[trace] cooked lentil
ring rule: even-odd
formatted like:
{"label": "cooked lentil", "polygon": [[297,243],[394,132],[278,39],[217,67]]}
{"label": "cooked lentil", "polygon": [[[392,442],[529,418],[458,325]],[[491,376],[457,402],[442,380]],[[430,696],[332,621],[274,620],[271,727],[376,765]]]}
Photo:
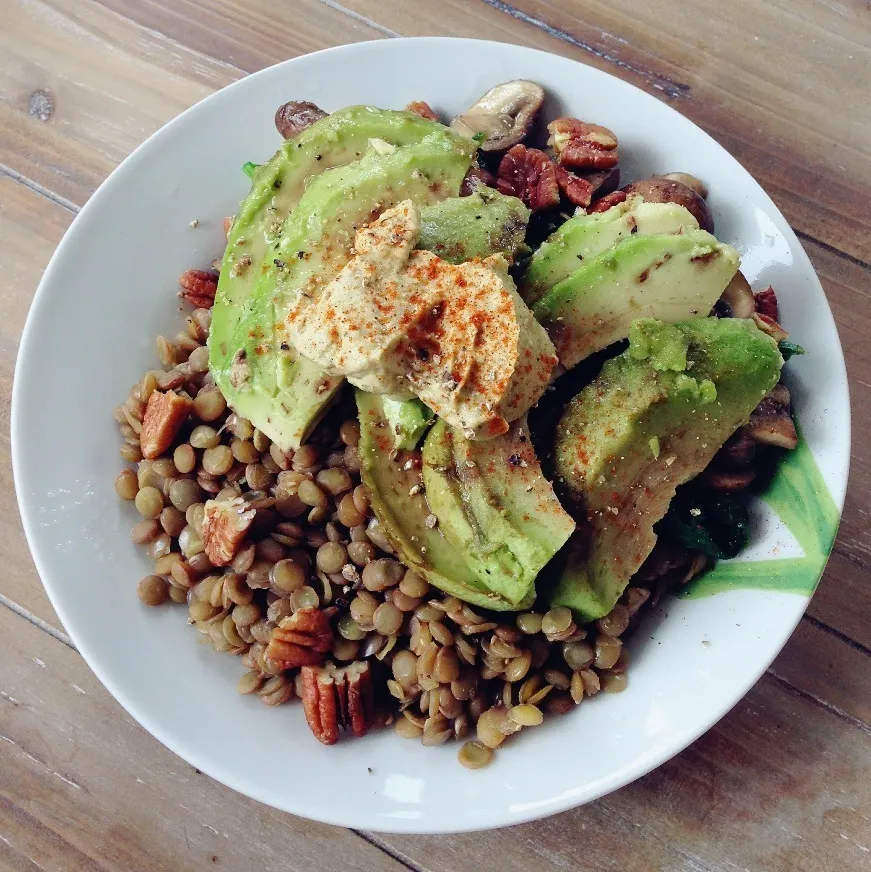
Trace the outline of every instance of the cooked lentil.
{"label": "cooked lentil", "polygon": [[[466,768],[484,767],[512,732],[541,722],[544,712],[564,712],[602,690],[615,693],[625,688],[628,659],[620,638],[652,599],[646,581],[629,588],[611,614],[586,628],[576,627],[568,608],[510,614],[486,614],[431,588],[424,578],[400,564],[371,510],[369,494],[360,481],[359,424],[354,417],[321,423],[310,443],[293,452],[283,452],[247,420],[231,412],[207,371],[210,310],[197,309],[187,318],[187,330],[172,343],[163,336],[156,342],[164,370],[147,372],[115,415],[124,439],[121,456],[136,467],[123,469],[114,484],[120,498],[133,502],[141,517],[130,532],[133,543],[147,546],[155,571],[137,583],[139,599],[152,607],[168,601],[186,604],[190,623],[215,650],[238,656],[247,670],[238,681],[239,693],[255,695],[268,705],[278,706],[297,696],[300,674],[266,658],[266,646],[277,623],[301,608],[326,609],[336,630],[330,657],[342,664],[363,657],[383,662],[387,691],[378,723],[395,722],[396,733],[431,746],[477,734],[477,741],[464,742],[457,757]],[[247,538],[228,567],[214,568],[203,550],[202,533],[205,500],[241,495],[258,514]],[[164,457],[143,461],[137,440],[145,404],[153,390],[171,386],[194,399],[190,419]]]}

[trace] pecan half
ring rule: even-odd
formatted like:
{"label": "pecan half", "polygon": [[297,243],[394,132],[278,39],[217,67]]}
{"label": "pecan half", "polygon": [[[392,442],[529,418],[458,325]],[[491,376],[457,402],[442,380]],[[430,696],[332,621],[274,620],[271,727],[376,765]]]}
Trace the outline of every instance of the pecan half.
{"label": "pecan half", "polygon": [[568,171],[564,167],[557,165],[555,169],[558,184],[562,193],[572,204],[586,208],[598,198],[602,197],[614,191],[619,184],[620,176],[620,171],[618,167],[607,170],[581,174]]}
{"label": "pecan half", "polygon": [[535,211],[558,205],[560,199],[554,164],[543,151],[521,145],[515,145],[506,152],[499,166],[497,174],[497,188],[502,193],[520,198],[531,210]]}
{"label": "pecan half", "polygon": [[594,187],[588,180],[557,165],[555,169],[557,183],[561,192],[572,204],[585,208],[590,205],[594,191]]}
{"label": "pecan half", "polygon": [[247,532],[254,520],[256,513],[242,497],[235,497],[229,500],[209,500],[205,503],[202,527],[202,539],[206,555],[214,566],[224,566],[231,562],[239,550]]}
{"label": "pecan half", "polygon": [[218,283],[218,276],[216,272],[193,269],[189,269],[180,275],[178,282],[180,289],[179,294],[184,301],[198,308],[209,308],[213,305]]}
{"label": "pecan half", "polygon": [[460,187],[459,196],[468,196],[477,191],[480,186],[492,187],[496,187],[497,183],[496,177],[486,169],[477,165],[473,165],[468,171]]}
{"label": "pecan half", "polygon": [[164,453],[172,444],[180,429],[188,417],[192,406],[191,400],[170,390],[163,392],[155,389],[150,395],[143,418],[140,436],[140,446],[143,457],[147,459],[155,459]]}
{"label": "pecan half", "polygon": [[327,614],[315,608],[298,609],[298,611],[281,621],[279,625],[273,629],[266,651],[266,657],[279,664],[285,669],[292,669],[304,666],[316,666],[322,663],[332,647],[333,633]]}
{"label": "pecan half", "polygon": [[278,131],[286,140],[294,137],[308,127],[328,114],[319,108],[316,104],[306,101],[290,101],[277,108],[275,115],[275,124]]}
{"label": "pecan half", "polygon": [[411,112],[425,119],[437,122],[440,120],[432,108],[424,101],[411,101],[405,108],[406,111]]}
{"label": "pecan half", "polygon": [[775,321],[779,321],[779,307],[777,297],[773,287],[770,286],[754,295],[756,310],[762,315],[769,317]]}
{"label": "pecan half", "polygon": [[365,661],[356,661],[340,669],[328,663],[325,667],[306,666],[301,669],[302,687],[302,699],[308,725],[317,739],[327,745],[335,744],[339,738],[339,732],[342,728],[357,737],[363,737],[368,731],[374,718],[374,694],[369,664]]}
{"label": "pecan half", "polygon": [[616,135],[608,128],[598,125],[583,122],[575,118],[562,117],[548,124],[549,137],[548,142],[557,152],[560,165],[571,169],[586,170],[603,170],[615,167],[619,160],[617,149],[618,141]]}

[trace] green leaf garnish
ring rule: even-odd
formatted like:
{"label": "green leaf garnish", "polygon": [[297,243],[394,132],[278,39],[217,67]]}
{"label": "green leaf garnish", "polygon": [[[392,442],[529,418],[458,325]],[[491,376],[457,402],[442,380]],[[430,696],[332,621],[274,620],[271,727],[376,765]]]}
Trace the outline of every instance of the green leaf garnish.
{"label": "green leaf garnish", "polygon": [[727,559],[735,557],[747,544],[750,534],[750,524],[748,512],[744,503],[734,498],[700,490],[691,489],[680,491],[673,501],[668,512],[658,526],[661,533],[693,550],[717,559]]}
{"label": "green leaf garnish", "polygon": [[806,350],[801,346],[788,340],[782,340],[778,345],[779,350],[785,362],[793,356],[806,354]]}
{"label": "green leaf garnish", "polygon": [[478,132],[472,136],[472,139],[477,142],[480,143],[484,142],[487,138],[485,132]]}
{"label": "green leaf garnish", "polygon": [[260,165],[249,161],[243,164],[242,169],[245,174],[251,179],[253,179],[255,171],[259,169]]}

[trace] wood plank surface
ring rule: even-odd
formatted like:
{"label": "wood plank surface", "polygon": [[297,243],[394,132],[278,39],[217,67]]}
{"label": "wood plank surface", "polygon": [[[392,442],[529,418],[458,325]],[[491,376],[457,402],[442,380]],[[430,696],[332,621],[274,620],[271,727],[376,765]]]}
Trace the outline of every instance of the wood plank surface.
{"label": "wood plank surface", "polygon": [[686,752],[628,789],[550,820],[490,833],[448,838],[357,835],[274,812],[219,786],[166,751],[121,711],[74,651],[41,630],[60,627],[35,574],[16,515],[3,528],[4,575],[0,579],[0,614],[0,870],[302,869],[443,870],[717,870],[862,870],[871,867],[871,593],[871,294],[871,7],[862,0],[736,0],[731,4],[584,0],[439,0],[301,0],[297,2],[197,0],[0,0],[0,246],[4,263],[0,287],[0,485],[11,499],[8,414],[15,351],[28,306],[43,268],[74,214],[116,164],[164,122],[220,86],[279,60],[344,42],[404,35],[476,36],[524,44],[576,58],[626,79],[669,103],[714,135],[760,180],[800,234],[829,296],[847,357],[855,422],[851,480],[836,549],[807,616],[767,675],[727,718]]}
{"label": "wood plank surface", "polygon": [[[74,651],[7,611],[0,609],[0,633],[5,641],[0,677],[0,869],[101,870],[207,869],[213,863],[227,870],[396,870],[400,865],[351,832],[298,820],[233,794],[172,755],[123,713]],[[507,872],[578,869],[660,870],[760,870],[782,872],[858,869],[869,845],[871,730],[857,727],[837,711],[769,676],[716,728],[680,756],[637,783],[601,801],[547,820],[500,831],[451,837],[367,836],[413,869],[451,872],[474,868]],[[871,709],[871,694],[849,663],[837,663],[832,674],[854,674],[852,687],[841,686],[844,704]],[[811,637],[807,647],[824,657],[840,655]]]}
{"label": "wood plank surface", "polygon": [[137,725],[106,692],[76,652],[5,609],[0,609],[0,628],[5,652],[0,660],[0,870],[44,869],[48,872],[158,872],[206,869],[308,872],[312,870],[359,870],[363,872],[401,872],[403,866],[353,832],[296,818],[244,798],[202,774],[167,750]]}

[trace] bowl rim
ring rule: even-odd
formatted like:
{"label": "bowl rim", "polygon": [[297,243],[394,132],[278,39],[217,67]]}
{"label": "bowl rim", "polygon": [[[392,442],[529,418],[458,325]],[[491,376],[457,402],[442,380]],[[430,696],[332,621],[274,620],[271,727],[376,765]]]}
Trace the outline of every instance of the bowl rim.
{"label": "bowl rim", "polygon": [[[335,46],[291,58],[242,77],[202,98],[153,132],[113,169],[80,209],[53,252],[31,302],[17,353],[12,392],[10,440],[15,491],[27,543],[43,586],[51,604],[79,653],[106,689],[136,722],[179,757],[224,785],[269,806],[327,824],[396,833],[421,834],[480,831],[535,820],[579,806],[629,784],[676,756],[710,729],[743,699],[775,659],[747,672],[746,687],[734,698],[729,698],[699,722],[701,726],[680,736],[680,740],[599,782],[591,795],[579,799],[569,791],[564,796],[519,813],[505,810],[469,825],[459,824],[451,828],[427,826],[426,816],[414,819],[391,818],[389,828],[381,822],[349,820],[346,815],[334,814],[323,808],[307,809],[300,801],[277,803],[252,784],[213,764],[210,757],[200,759],[187,747],[183,752],[172,736],[167,734],[148,710],[143,710],[122,685],[108,676],[87,640],[76,639],[76,630],[68,627],[66,610],[53,590],[40,549],[36,521],[23,500],[27,471],[22,465],[20,445],[25,436],[22,423],[26,398],[21,382],[28,366],[28,351],[48,301],[49,288],[55,281],[58,264],[75,241],[75,230],[101,209],[104,198],[110,197],[114,178],[134,170],[143,153],[159,148],[164,138],[207,102],[273,74],[277,68],[290,68],[301,59],[342,54],[362,49],[407,43],[432,44],[457,50],[495,46],[584,66],[656,101],[655,96],[611,72],[556,53],[508,42],[460,37],[423,36],[368,40]],[[739,168],[757,184],[771,212],[781,217],[788,231],[787,238],[799,261],[795,266],[812,274],[826,303],[829,318],[834,320],[823,286],[800,240],[780,211],[752,174],[706,131],[667,102],[658,100],[661,106],[695,128],[699,134],[713,141]],[[847,449],[842,475],[829,488],[841,519],[848,481],[851,444],[849,386],[842,344],[837,336],[839,373],[847,392],[847,403],[837,412],[845,417]],[[808,605],[810,596],[792,595],[792,613],[783,615],[784,636],[779,650],[788,642]],[[56,636],[55,628],[46,625],[49,632]]]}

